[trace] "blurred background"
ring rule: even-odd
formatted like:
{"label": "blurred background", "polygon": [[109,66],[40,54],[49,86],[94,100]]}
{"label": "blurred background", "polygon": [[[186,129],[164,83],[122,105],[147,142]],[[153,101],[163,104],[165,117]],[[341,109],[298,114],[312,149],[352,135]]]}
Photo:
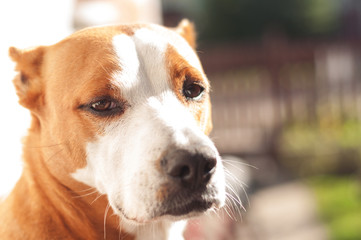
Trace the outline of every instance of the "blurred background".
{"label": "blurred background", "polygon": [[[29,119],[27,112],[17,106],[15,92],[11,84],[13,64],[7,59],[7,48],[11,45],[22,47],[51,43],[64,37],[75,30],[88,26],[117,22],[148,21],[174,27],[184,16],[194,22],[198,33],[198,53],[212,86],[212,96],[214,129],[211,136],[224,158],[228,169],[238,180],[230,178],[233,186],[231,202],[240,198],[245,211],[239,206],[229,206],[226,217],[220,219],[222,228],[212,239],[301,240],[316,239],[361,240],[361,1],[357,0],[183,0],[77,0],[54,1],[36,0],[15,0],[1,3],[0,14],[2,37],[0,44],[1,78],[0,95],[2,107],[0,148],[5,157],[0,159],[0,193],[7,192],[20,173],[20,136],[24,135]],[[213,222],[203,227],[203,234],[215,226]],[[211,239],[193,234],[189,239]]]}

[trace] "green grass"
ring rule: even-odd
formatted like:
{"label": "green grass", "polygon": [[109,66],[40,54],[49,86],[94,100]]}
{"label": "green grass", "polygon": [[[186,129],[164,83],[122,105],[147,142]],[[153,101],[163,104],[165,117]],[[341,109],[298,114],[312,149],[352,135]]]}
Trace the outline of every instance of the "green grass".
{"label": "green grass", "polygon": [[361,240],[361,185],[359,180],[355,177],[346,177],[325,176],[321,177],[314,177],[308,182],[314,191],[317,200],[319,212],[321,218],[329,229],[330,235],[330,239],[335,240]]}

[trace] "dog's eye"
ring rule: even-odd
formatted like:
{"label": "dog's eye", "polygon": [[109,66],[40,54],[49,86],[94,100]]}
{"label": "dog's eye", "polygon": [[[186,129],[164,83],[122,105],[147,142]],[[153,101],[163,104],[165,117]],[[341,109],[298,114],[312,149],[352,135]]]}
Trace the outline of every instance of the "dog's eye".
{"label": "dog's eye", "polygon": [[123,113],[130,105],[125,101],[119,101],[109,96],[105,96],[103,97],[99,97],[95,99],[89,103],[78,106],[78,109],[81,109],[89,112],[95,115],[102,117],[110,117],[118,115]]}
{"label": "dog's eye", "polygon": [[204,90],[204,88],[198,84],[194,82],[192,83],[187,83],[187,81],[186,81],[183,86],[183,92],[184,96],[188,99],[197,100],[202,94]]}
{"label": "dog's eye", "polygon": [[117,104],[113,101],[107,99],[103,99],[101,100],[100,100],[91,104],[91,109],[98,112],[103,112],[111,110],[117,107]]}

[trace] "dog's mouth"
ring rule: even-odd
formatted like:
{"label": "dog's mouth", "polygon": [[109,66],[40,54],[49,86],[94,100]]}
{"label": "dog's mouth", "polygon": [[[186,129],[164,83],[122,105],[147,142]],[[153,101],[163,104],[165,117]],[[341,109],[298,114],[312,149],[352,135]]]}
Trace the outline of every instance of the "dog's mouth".
{"label": "dog's mouth", "polygon": [[205,194],[200,194],[188,196],[184,195],[175,195],[171,198],[169,198],[161,204],[155,209],[145,218],[131,217],[127,214],[125,210],[119,207],[116,207],[116,212],[124,219],[130,222],[137,224],[145,224],[163,219],[181,220],[199,215],[213,208],[216,209],[221,205],[220,201],[214,194],[214,192],[210,193]]}
{"label": "dog's mouth", "polygon": [[189,194],[176,194],[166,200],[158,209],[154,214],[156,216],[167,216],[178,217],[182,218],[183,217],[187,217],[197,215],[206,211],[213,207],[217,207],[221,204],[217,197],[216,190],[212,188],[204,191],[201,191],[197,193]]}
{"label": "dog's mouth", "polygon": [[197,199],[186,203],[180,204],[176,204],[174,207],[168,208],[163,211],[160,212],[160,215],[168,215],[177,217],[192,214],[196,215],[195,214],[204,212],[211,208],[212,206],[216,205],[216,201],[212,201],[198,200]]}
{"label": "dog's mouth", "polygon": [[194,200],[190,202],[185,204],[175,206],[171,208],[165,208],[160,211],[157,211],[157,213],[154,213],[152,218],[148,219],[141,219],[129,217],[124,211],[123,209],[119,208],[117,208],[118,211],[123,218],[131,222],[139,224],[145,224],[156,221],[164,217],[171,216],[169,217],[174,218],[181,219],[196,216],[200,214],[205,212],[218,204],[217,201],[208,201],[198,200]]}

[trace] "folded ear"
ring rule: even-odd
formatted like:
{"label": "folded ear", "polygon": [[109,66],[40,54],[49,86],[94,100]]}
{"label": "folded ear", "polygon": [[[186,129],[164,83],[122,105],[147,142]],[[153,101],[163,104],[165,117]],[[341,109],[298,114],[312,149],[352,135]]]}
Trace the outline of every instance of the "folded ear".
{"label": "folded ear", "polygon": [[41,94],[41,68],[43,60],[44,47],[40,47],[32,49],[20,50],[14,47],[9,47],[9,55],[14,62],[16,62],[16,66],[15,70],[20,73],[14,78],[13,82],[15,86],[17,94],[19,98],[19,103],[25,107],[34,110],[40,105],[39,102]]}
{"label": "folded ear", "polygon": [[176,28],[176,32],[182,36],[189,44],[194,50],[196,47],[196,34],[194,24],[192,23],[187,19],[183,19],[178,25]]}

